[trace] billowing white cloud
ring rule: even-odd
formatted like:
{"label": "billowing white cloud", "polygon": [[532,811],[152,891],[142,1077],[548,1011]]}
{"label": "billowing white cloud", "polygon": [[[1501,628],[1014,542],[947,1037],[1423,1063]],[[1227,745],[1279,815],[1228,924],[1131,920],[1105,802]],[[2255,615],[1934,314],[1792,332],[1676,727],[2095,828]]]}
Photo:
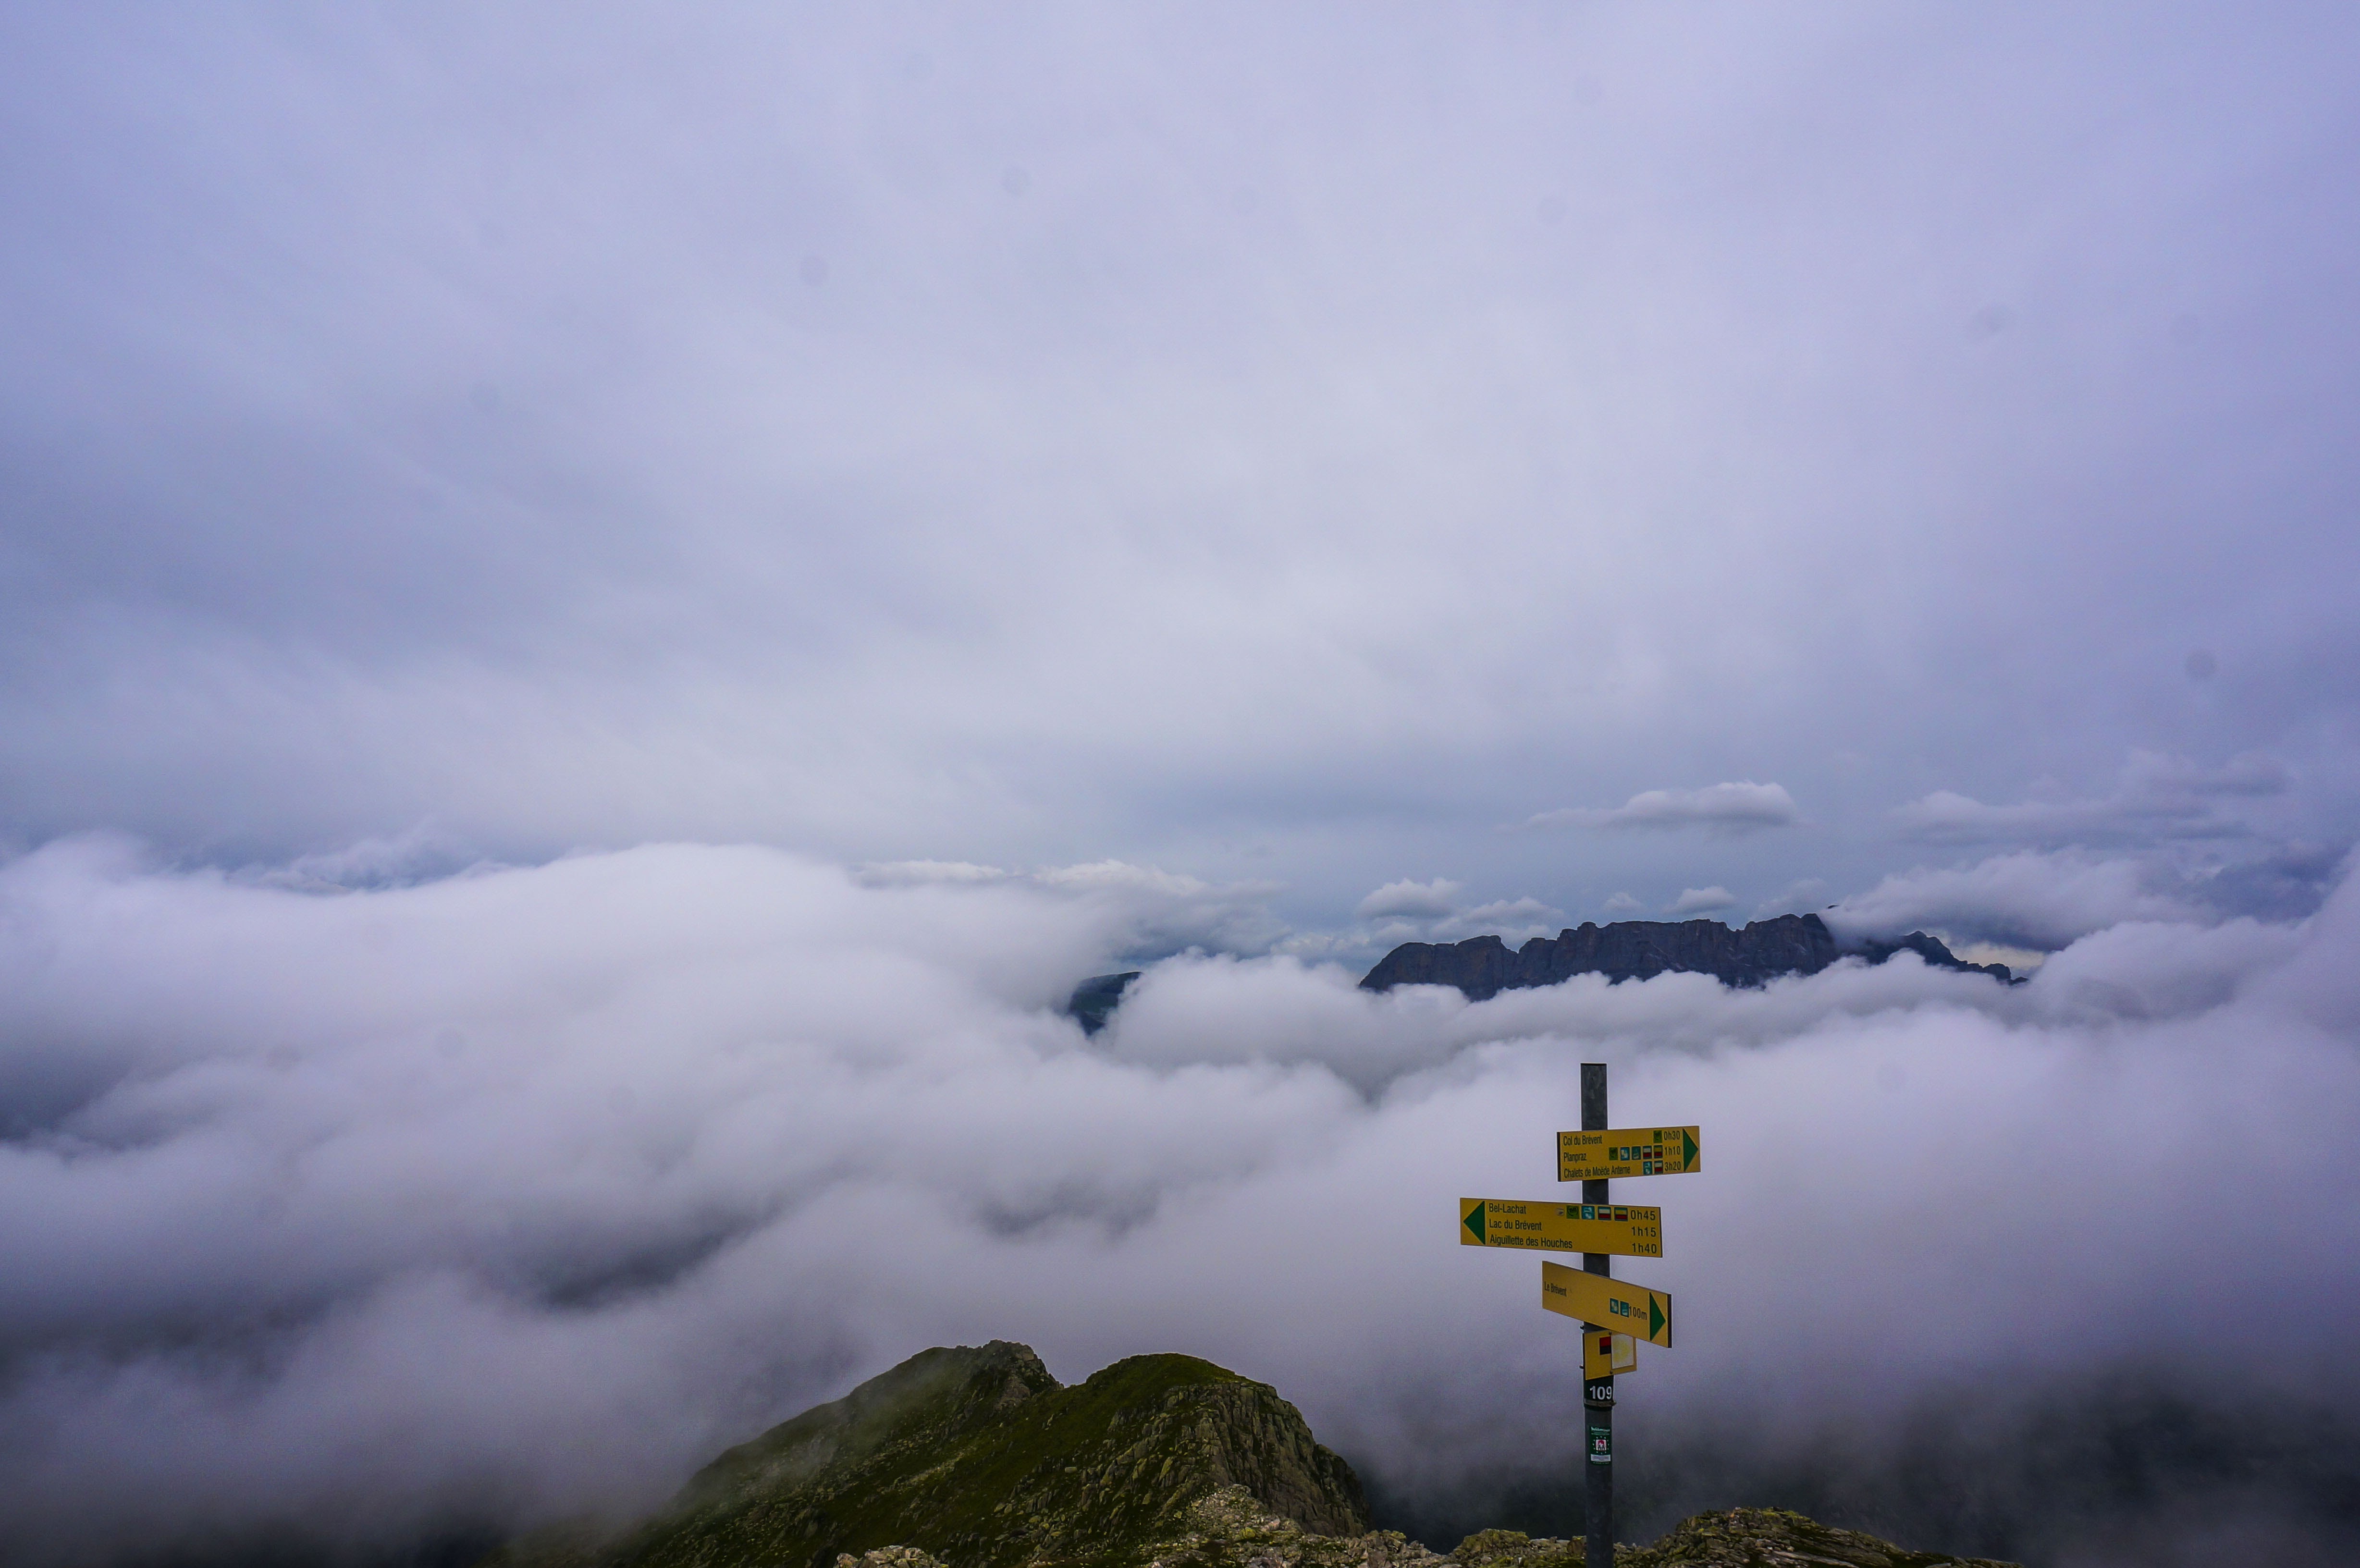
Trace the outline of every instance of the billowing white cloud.
{"label": "billowing white cloud", "polygon": [[1796,804],[1782,785],[1745,782],[1724,782],[1696,789],[1653,789],[1635,794],[1622,807],[1611,809],[1566,808],[1539,813],[1526,820],[1525,827],[1579,826],[1604,829],[1670,829],[1701,827],[1723,833],[1740,833],[1795,823],[1800,816]]}
{"label": "billowing white cloud", "polygon": [[259,884],[321,892],[397,886],[442,876],[465,868],[497,869],[497,865],[480,860],[465,844],[437,829],[432,822],[421,822],[398,834],[367,838],[340,849],[300,855],[283,865],[259,865],[243,868],[240,875]]}
{"label": "billowing white cloud", "polygon": [[2141,753],[2131,757],[2117,790],[2103,798],[2035,800],[2006,806],[1991,806],[1953,791],[1940,790],[1895,811],[1890,819],[1900,837],[1916,842],[1957,844],[2016,843],[2042,846],[2147,844],[2251,837],[2255,831],[2249,822],[2221,811],[2222,799],[2251,800],[2285,793],[2291,779],[2283,762],[2256,754],[2242,755],[2219,768],[2201,768],[2182,759]]}
{"label": "billowing white cloud", "polygon": [[1685,889],[1665,909],[1664,913],[1676,919],[1691,917],[1726,909],[1735,905],[1737,898],[1727,888],[1716,886],[1703,888],[1689,887]]}
{"label": "billowing white cloud", "polygon": [[855,868],[854,876],[865,885],[875,887],[986,884],[1011,880],[1016,874],[997,866],[957,861],[916,859],[867,864]]}
{"label": "billowing white cloud", "polygon": [[1426,882],[1404,878],[1378,887],[1360,901],[1354,913],[1364,924],[1349,932],[1298,932],[1277,944],[1277,949],[1308,960],[1332,958],[1365,966],[1374,956],[1404,942],[1453,942],[1475,935],[1497,934],[1513,945],[1533,936],[1555,934],[1564,911],[1529,896],[1494,899],[1473,905],[1463,904],[1464,884],[1440,876]]}
{"label": "billowing white cloud", "polygon": [[1229,952],[1264,952],[1288,935],[1286,925],[1269,908],[1270,898],[1280,890],[1278,884],[1258,881],[1214,886],[1196,877],[1112,859],[1021,872],[967,862],[923,859],[865,864],[854,869],[854,877],[865,886],[882,888],[940,886],[1024,885],[1093,902],[1105,911],[1119,912],[1130,934],[1120,949],[1123,957],[1158,956],[1192,946],[1208,946]]}
{"label": "billowing white cloud", "polygon": [[1405,878],[1382,886],[1361,899],[1354,913],[1362,920],[1372,920],[1387,917],[1439,918],[1455,912],[1463,884],[1438,877],[1425,884]]}
{"label": "billowing white cloud", "polygon": [[2152,866],[2128,858],[2103,858],[2081,853],[2022,851],[1952,868],[1920,868],[1887,877],[1864,893],[1846,898],[1822,916],[1838,937],[1890,936],[1917,928],[1939,929],[1961,938],[2051,952],[2099,930],[2127,921],[2186,921],[2210,919],[2210,911]]}
{"label": "billowing white cloud", "polygon": [[[359,892],[313,894],[151,866],[126,845],[82,842],[1,866],[0,1272],[0,1502],[18,1560],[42,1565],[270,1527],[352,1546],[437,1526],[647,1505],[714,1450],[927,1344],[1024,1338],[1068,1378],[1137,1350],[1184,1349],[1278,1382],[1322,1433],[1404,1497],[1476,1475],[1549,1476],[1568,1465],[1565,1374],[1531,1369],[1552,1328],[1533,1301],[1533,1259],[1460,1249],[1449,1232],[1455,1193],[1546,1192],[1552,1132],[1571,1113],[1579,1061],[1612,1062],[1617,1114],[1702,1123],[1708,1169],[1659,1195],[1675,1227],[1667,1258],[1630,1268],[1681,1301],[1681,1346],[1649,1359],[1626,1439],[1636,1452],[1710,1433],[1732,1465],[1824,1432],[1867,1496],[1912,1496],[1879,1442],[1935,1404],[2005,1444],[2026,1414],[1997,1390],[2064,1387],[2099,1368],[2159,1368],[2201,1404],[2223,1322],[2256,1276],[2272,1280],[2273,1332],[2242,1350],[2236,1392],[2298,1425],[2348,1399],[2360,1179],[2331,1151],[2360,1114],[2360,895],[2349,885],[2303,926],[2130,922],[2083,939],[2016,989],[1900,960],[1734,992],[1694,975],[1611,986],[1597,975],[1475,1005],[1432,989],[1373,996],[1345,969],[1281,958],[1184,955],[1153,964],[1094,1043],[1053,1005],[1131,937],[1132,910],[1023,877],[868,885],[829,866],[757,848],[657,847]],[[2069,1529],[2089,1497],[2051,1470],[2024,1529]],[[2191,1266],[2187,1234],[2236,1226],[2234,1267]],[[2198,1137],[2241,1150],[2236,1182],[2181,1152]],[[2077,1303],[2027,1339],[2018,1309],[2031,1293]],[[1279,1218],[1317,1214],[1317,1244]]]}
{"label": "billowing white cloud", "polygon": [[1527,896],[1514,898],[1494,900],[1457,911],[1435,927],[1438,933],[1461,935],[1500,932],[1513,943],[1526,936],[1552,932],[1564,919],[1562,910]]}

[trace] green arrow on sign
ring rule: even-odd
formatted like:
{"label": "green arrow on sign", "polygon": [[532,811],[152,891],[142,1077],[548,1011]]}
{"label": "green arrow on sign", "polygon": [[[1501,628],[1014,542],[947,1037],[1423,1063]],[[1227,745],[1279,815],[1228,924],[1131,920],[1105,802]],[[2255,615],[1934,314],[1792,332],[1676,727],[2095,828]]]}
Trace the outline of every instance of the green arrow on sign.
{"label": "green arrow on sign", "polygon": [[1623,1332],[1667,1349],[1671,1345],[1672,1302],[1668,1294],[1544,1259],[1542,1267],[1543,1307],[1548,1311],[1580,1321],[1605,1332]]}
{"label": "green arrow on sign", "polygon": [[1682,1136],[1684,1149],[1683,1170],[1692,1170],[1697,1166],[1699,1154],[1699,1146],[1694,1137],[1684,1130]]}
{"label": "green arrow on sign", "polygon": [[1460,1196],[1458,1205],[1463,1225],[1459,1245],[1466,1246],[1662,1258],[1661,1210],[1651,1206],[1582,1205]]}

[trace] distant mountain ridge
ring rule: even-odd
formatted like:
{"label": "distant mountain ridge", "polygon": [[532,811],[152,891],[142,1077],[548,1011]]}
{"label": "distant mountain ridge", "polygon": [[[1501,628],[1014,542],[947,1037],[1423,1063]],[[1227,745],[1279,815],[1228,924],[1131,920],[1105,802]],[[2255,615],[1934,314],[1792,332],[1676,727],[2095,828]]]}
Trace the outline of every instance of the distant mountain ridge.
{"label": "distant mountain ridge", "polygon": [[1402,985],[1449,985],[1478,1002],[1507,990],[1556,985],[1579,974],[1603,974],[1611,983],[1674,972],[1708,974],[1732,986],[1756,987],[1784,975],[1816,974],[1849,955],[1877,964],[1899,952],[1915,952],[1929,965],[1989,975],[2005,984],[2016,983],[2005,964],[1975,964],[1958,958],[1939,940],[1920,931],[1891,942],[1871,941],[1843,950],[1818,914],[1786,915],[1751,922],[1740,931],[1704,918],[1682,922],[1625,921],[1564,929],[1556,939],[1535,937],[1513,951],[1495,934],[1453,943],[1403,942],[1380,961],[1360,983],[1360,988],[1382,993]]}

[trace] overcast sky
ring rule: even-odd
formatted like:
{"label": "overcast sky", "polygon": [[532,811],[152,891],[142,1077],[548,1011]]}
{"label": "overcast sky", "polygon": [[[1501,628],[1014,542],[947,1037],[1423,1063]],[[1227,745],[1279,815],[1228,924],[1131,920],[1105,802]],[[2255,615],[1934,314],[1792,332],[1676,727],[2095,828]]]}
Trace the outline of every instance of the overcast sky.
{"label": "overcast sky", "polygon": [[[1269,1356],[1373,1466],[1424,1475],[1397,1409],[1349,1393],[1360,1356],[1408,1367],[1463,1261],[1450,1255],[1377,1327],[1260,1338],[1217,1290],[1195,1316],[1144,1310],[1223,1215],[1360,1171],[1368,1138],[1435,1136],[1440,1192],[1496,1110],[1553,1094],[1587,1041],[1666,1092],[1648,1115],[1830,1116],[1846,1063],[1896,1097],[1896,1141],[1974,1105],[2031,1146],[2069,1105],[2184,1132],[2187,1088],[2108,1054],[2254,1053],[2245,1116],[2348,1147],[2355,920],[2333,902],[2360,827],[2359,16],[2344,5],[880,5],[0,6],[0,1181],[50,1284],[0,1269],[0,1428],[60,1532],[129,1475],[158,1499],[124,1549],[376,1496],[388,1527],[547,1516],[623,1483],[657,1496],[704,1453],[945,1334],[1036,1339],[1061,1377],[1142,1348]],[[1762,1014],[1669,984],[1529,1004],[1353,999],[1349,982],[1390,944],[1630,917],[1744,919],[1809,908],[1851,937],[1925,928],[2049,966],[2018,993],[1846,973]],[[989,1279],[989,1310],[879,1318],[891,1271],[806,1249],[796,1205],[868,1169],[900,1073],[1017,1107],[1039,1083],[1190,1167],[1175,1177],[1032,1128],[1021,1159],[987,1138],[913,1181]],[[405,1334],[523,1368],[499,1410],[388,1395]],[[1052,1218],[1120,1264],[1089,1313],[1021,1300]],[[1117,1030],[1087,1049],[1048,1009],[1082,975],[1156,964]],[[2170,1247],[2147,1233],[2093,1290],[2132,1315],[2169,1294]],[[1710,1222],[1739,1237],[1788,1167],[1761,1132]],[[2294,1216],[2338,1225],[2360,1193],[2348,1163],[2276,1177]],[[1955,1197],[1955,1171],[1913,1158],[1879,1224],[1904,1234]],[[399,1475],[317,1456],[416,1429],[449,1438]],[[487,1465],[593,1418],[641,1434],[595,1454]],[[205,1409],[213,1443],[126,1457],[126,1431]],[[561,1398],[568,1356],[630,1350],[644,1371]],[[2278,1262],[2322,1302],[2356,1283],[2288,1235]],[[733,1123],[738,1094],[834,1107],[835,1122]],[[730,1140],[792,1136],[822,1149],[782,1174]],[[2274,1375],[2352,1349],[2321,1315]],[[2188,1348],[2142,1318],[2118,1345],[2125,1367]],[[448,1165],[483,1212],[433,1221]],[[1685,1409],[1730,1408],[1730,1388],[1692,1372]],[[1896,1332],[1891,1365],[1929,1366],[1931,1337]],[[653,1164],[605,1170],[620,1127]],[[2016,1354],[1971,1338],[1953,1372]]]}
{"label": "overcast sky", "polygon": [[[2346,845],[2356,829],[2355,394],[2354,20],[2335,5],[2246,15],[2069,6],[1499,6],[1484,8],[949,8],[15,7],[5,21],[0,167],[6,201],[0,826],[24,846],[85,828],[133,832],[177,857],[238,865],[385,840],[513,862],[655,839],[764,842],[851,863],[931,858],[1027,870],[1113,857],[1214,882],[1280,882],[1291,926],[1328,930],[1392,880],[1458,881],[1464,908],[1531,896],[1568,920],[1722,887],[1740,915],[1812,878],[1835,900],[1893,873],[2005,849],[2167,851],[2179,869]],[[1734,820],[1609,817],[1639,795],[1775,784],[1787,811]]]}

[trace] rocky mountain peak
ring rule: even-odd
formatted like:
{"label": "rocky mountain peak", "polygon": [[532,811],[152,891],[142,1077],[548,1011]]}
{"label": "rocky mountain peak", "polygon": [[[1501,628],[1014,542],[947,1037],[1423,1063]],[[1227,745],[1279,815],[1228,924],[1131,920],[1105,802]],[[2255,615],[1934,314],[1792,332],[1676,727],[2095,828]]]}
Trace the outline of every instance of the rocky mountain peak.
{"label": "rocky mountain peak", "polygon": [[519,1544],[493,1561],[518,1568],[686,1568],[734,1563],[831,1568],[839,1557],[906,1547],[967,1568],[1145,1563],[1154,1544],[1185,1532],[1189,1508],[1217,1490],[1232,1486],[1298,1531],[1356,1536],[1370,1527],[1360,1482],[1345,1461],[1317,1443],[1298,1411],[1273,1388],[1189,1356],[1153,1355],[1124,1358],[1074,1387],[1060,1387],[1027,1346],[999,1341],[984,1346],[932,1349],[721,1455],[694,1477],[662,1512],[618,1537],[594,1544],[553,1536]]}
{"label": "rocky mountain peak", "polygon": [[[1344,1460],[1317,1443],[1299,1412],[1272,1388],[1186,1355],[1144,1355],[1115,1362],[1076,1387],[1060,1386],[1028,1346],[998,1340],[980,1347],[935,1347],[721,1454],[656,1516],[615,1534],[556,1530],[505,1547],[478,1568],[1581,1568],[1582,1542],[1490,1529],[1467,1537],[1446,1557],[1396,1531],[1372,1530],[1360,1482]],[[1617,1546],[1614,1568],[1756,1568],[1804,1563],[1851,1568],[2005,1568],[1912,1551],[1785,1512],[1739,1509],[1692,1517],[1650,1547]]]}
{"label": "rocky mountain peak", "polygon": [[1732,986],[1754,987],[1785,975],[1815,974],[1849,955],[1877,964],[1903,951],[1914,953],[1930,965],[1984,975],[2013,984],[2005,964],[1972,964],[1958,958],[1938,939],[1919,931],[1891,942],[1871,941],[1844,950],[1818,914],[1787,915],[1753,921],[1739,931],[1706,918],[1681,922],[1625,921],[1564,929],[1556,939],[1535,937],[1513,951],[1495,934],[1451,943],[1400,943],[1360,981],[1360,988],[1382,993],[1401,985],[1449,985],[1478,1002],[1510,989],[1552,985],[1580,974],[1602,974],[1612,983],[1673,972],[1707,974]]}

